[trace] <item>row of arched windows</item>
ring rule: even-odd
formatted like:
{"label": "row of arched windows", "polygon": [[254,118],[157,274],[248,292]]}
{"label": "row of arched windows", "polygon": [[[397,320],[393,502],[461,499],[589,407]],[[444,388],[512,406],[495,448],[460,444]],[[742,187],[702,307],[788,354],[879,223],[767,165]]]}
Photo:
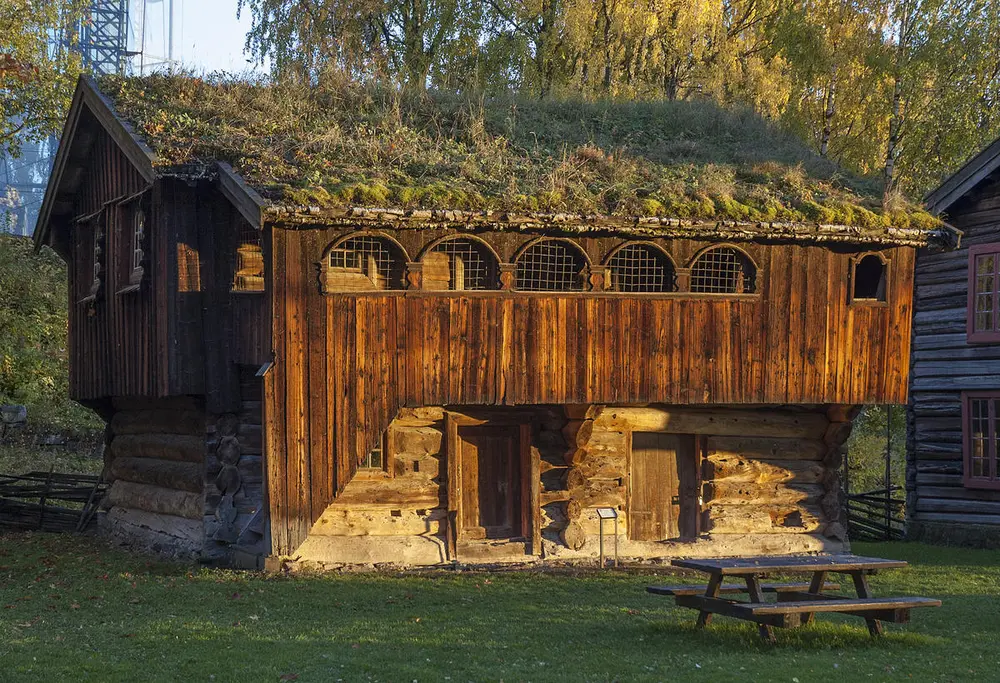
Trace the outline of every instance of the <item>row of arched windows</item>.
{"label": "row of arched windows", "polygon": [[[732,245],[713,246],[699,253],[684,271],[685,286],[681,288],[678,269],[670,255],[657,245],[647,242],[632,242],[615,249],[601,266],[593,266],[583,250],[571,240],[560,238],[545,238],[529,243],[514,259],[511,278],[505,280],[498,256],[486,242],[470,235],[443,239],[430,246],[419,261],[420,288],[432,290],[486,290],[509,289],[536,292],[568,292],[595,289],[625,293],[666,293],[680,291],[700,293],[741,294],[756,292],[756,266],[746,253]],[[329,247],[322,262],[324,291],[401,290],[416,283],[407,281],[407,258],[401,247],[386,236],[363,234],[344,238]],[[594,273],[602,274],[596,283],[591,279]]]}

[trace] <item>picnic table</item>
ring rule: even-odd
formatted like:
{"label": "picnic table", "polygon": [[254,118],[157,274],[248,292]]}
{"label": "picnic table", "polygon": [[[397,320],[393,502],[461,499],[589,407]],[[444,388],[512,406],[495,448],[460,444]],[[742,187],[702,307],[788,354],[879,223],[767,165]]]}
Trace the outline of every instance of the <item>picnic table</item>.
{"label": "picnic table", "polygon": [[[907,624],[911,608],[941,606],[941,600],[919,597],[897,597],[877,598],[873,596],[867,580],[868,575],[880,570],[907,567],[906,561],[838,554],[834,555],[776,556],[673,560],[673,566],[705,572],[710,577],[707,585],[677,586],[648,586],[647,591],[654,594],[675,596],[676,605],[699,610],[697,624],[699,628],[710,624],[713,613],[757,622],[761,637],[770,643],[775,641],[773,627],[796,627],[812,623],[815,612],[840,613],[864,618],[872,637],[882,634],[882,621]],[[827,574],[845,574],[852,578],[857,598],[830,595],[826,591],[840,590],[839,584],[827,582]],[[809,583],[761,583],[761,577],[773,573],[812,573]],[[726,576],[744,579],[746,585],[722,583]],[[747,593],[749,602],[720,596]],[[776,602],[765,602],[764,593],[776,594]]]}

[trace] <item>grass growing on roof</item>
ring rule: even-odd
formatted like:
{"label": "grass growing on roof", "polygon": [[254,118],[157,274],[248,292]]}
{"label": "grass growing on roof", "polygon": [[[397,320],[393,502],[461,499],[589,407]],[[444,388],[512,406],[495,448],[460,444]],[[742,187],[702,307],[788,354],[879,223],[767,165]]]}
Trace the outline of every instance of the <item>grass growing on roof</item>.
{"label": "grass growing on roof", "polygon": [[872,576],[876,595],[923,595],[943,598],[943,608],[915,610],[911,625],[886,625],[887,637],[872,641],[861,619],[820,614],[814,627],[777,631],[777,646],[762,645],[752,624],[717,616],[709,630],[694,630],[694,611],[674,607],[671,599],[645,594],[646,584],[677,582],[677,578],[646,572],[483,573],[377,574],[277,577],[158,564],[104,547],[87,538],[45,535],[0,535],[0,655],[6,676],[20,680],[178,681],[182,680],[251,681],[457,680],[606,681],[730,681],[995,680],[1000,664],[994,616],[1000,611],[1000,552],[938,548],[916,544],[856,544],[860,554],[908,559],[913,566]]}
{"label": "grass growing on roof", "polygon": [[805,144],[747,110],[726,110],[707,101],[644,103],[486,99],[445,94],[405,94],[393,89],[326,79],[312,87],[223,76],[154,75],[142,78],[106,77],[100,85],[119,111],[153,147],[164,166],[224,160],[273,200],[297,205],[352,206],[558,212],[628,216],[834,223],[870,228],[938,226],[937,220],[900,198],[884,209],[879,184],[847,174],[809,150]]}

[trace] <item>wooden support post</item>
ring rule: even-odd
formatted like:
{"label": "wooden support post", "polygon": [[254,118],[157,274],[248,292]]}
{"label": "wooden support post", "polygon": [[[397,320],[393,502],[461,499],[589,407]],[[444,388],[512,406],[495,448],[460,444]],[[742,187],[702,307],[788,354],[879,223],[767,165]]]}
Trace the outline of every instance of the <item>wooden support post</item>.
{"label": "wooden support post", "polygon": [[[869,598],[873,597],[868,583],[865,570],[860,569],[850,572],[853,579],[858,598]],[[878,619],[870,618],[866,618],[866,622],[871,636],[877,636],[882,635],[883,631],[881,623]]]}
{"label": "wooden support post", "polygon": [[52,480],[54,472],[54,465],[53,465],[46,479],[45,485],[40,500],[40,505],[38,525],[38,530],[43,530],[46,502],[51,489]]}
{"label": "wooden support post", "polygon": [[83,530],[86,523],[89,518],[89,514],[90,509],[93,504],[95,496],[100,484],[101,477],[99,476],[95,478],[94,485],[82,510],[76,527],[76,531],[79,532]]}
{"label": "wooden support post", "polygon": [[[816,571],[813,575],[808,592],[810,594],[817,595],[821,594],[825,583],[827,572],[823,571]],[[803,614],[802,623],[805,625],[810,625],[813,623],[814,615],[812,612]]]}
{"label": "wooden support post", "polygon": [[[705,596],[711,598],[717,598],[719,594],[720,589],[723,578],[721,573],[713,573],[706,589]],[[696,625],[698,629],[703,628],[711,623],[712,613],[701,609]]]}
{"label": "wooden support post", "polygon": [[[745,578],[751,602],[758,603],[764,603],[764,598],[758,577],[754,574],[747,574]],[[776,642],[772,626],[764,624],[759,624],[758,626],[760,637],[767,642],[772,644]]]}

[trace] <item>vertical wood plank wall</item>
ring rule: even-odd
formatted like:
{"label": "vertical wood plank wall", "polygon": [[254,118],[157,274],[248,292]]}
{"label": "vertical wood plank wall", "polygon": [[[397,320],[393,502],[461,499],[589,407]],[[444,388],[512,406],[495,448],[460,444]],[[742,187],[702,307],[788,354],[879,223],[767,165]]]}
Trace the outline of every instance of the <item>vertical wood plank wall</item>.
{"label": "vertical wood plank wall", "polygon": [[817,246],[779,245],[757,247],[759,298],[734,299],[518,294],[403,293],[329,296],[320,293],[316,264],[332,236],[327,230],[272,230],[274,376],[268,420],[273,447],[267,457],[273,551],[289,552],[305,539],[311,526],[353,474],[359,457],[371,449],[400,407],[427,405],[504,405],[608,403],[739,404],[901,403],[906,401],[914,250],[905,247],[885,251],[890,257],[890,306],[848,306],[849,254]]}
{"label": "vertical wood plank wall", "polygon": [[964,488],[961,400],[962,391],[994,391],[1000,394],[1000,343],[968,343],[966,333],[968,306],[968,271],[969,247],[1000,242],[1000,182],[993,181],[949,209],[949,222],[964,232],[961,249],[942,253],[919,253],[916,264],[913,351],[907,449],[907,501],[908,531],[912,537],[938,541],[1000,544],[1000,491]]}
{"label": "vertical wood plank wall", "polygon": [[[132,258],[132,225],[123,219],[127,213],[109,204],[105,226],[104,282],[101,296],[93,305],[77,303],[89,292],[93,274],[93,223],[74,225],[70,266],[70,397],[84,401],[114,397],[204,395],[209,412],[233,411],[239,407],[237,365],[260,365],[270,358],[270,337],[264,293],[231,293],[236,250],[244,219],[216,192],[175,179],[161,179],[149,190],[144,281],[138,291],[119,293],[128,283],[126,271],[119,267],[122,258]],[[140,192],[145,182],[102,130],[96,139],[86,182],[80,193],[75,215],[86,216],[100,209],[106,202]]]}
{"label": "vertical wood plank wall", "polygon": [[[159,368],[155,361],[157,349],[154,343],[157,329],[153,303],[155,286],[120,295],[116,292],[128,283],[118,265],[121,249],[131,254],[131,225],[125,238],[124,213],[111,206],[106,212],[103,290],[99,299],[93,306],[77,303],[89,292],[93,278],[93,223],[71,225],[72,258],[68,264],[70,273],[69,312],[70,394],[74,399],[88,399],[114,396],[155,395]],[[134,194],[145,188],[146,182],[108,135],[98,126],[93,126],[96,136],[84,175],[85,180],[76,196],[75,216],[86,216],[97,212],[109,201]]]}

